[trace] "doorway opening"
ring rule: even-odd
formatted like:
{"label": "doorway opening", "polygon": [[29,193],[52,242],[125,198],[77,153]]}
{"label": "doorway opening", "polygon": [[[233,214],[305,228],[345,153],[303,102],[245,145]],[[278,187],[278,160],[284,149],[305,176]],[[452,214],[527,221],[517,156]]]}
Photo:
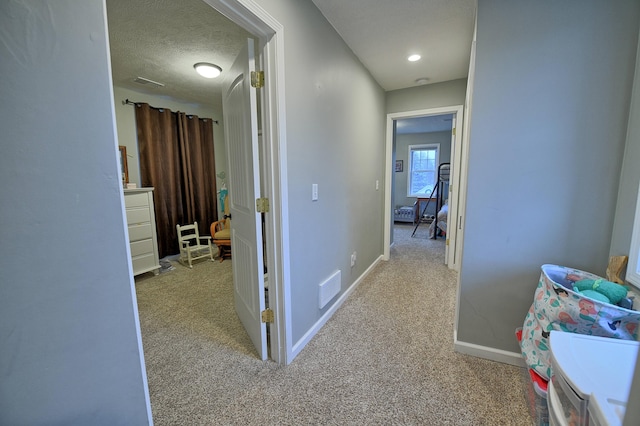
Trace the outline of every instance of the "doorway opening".
{"label": "doorway opening", "polygon": [[[286,198],[282,194],[287,194],[286,181],[286,171],[283,167],[284,162],[281,157],[286,150],[284,146],[284,137],[281,131],[284,127],[284,98],[282,91],[284,87],[283,68],[283,53],[282,26],[262,9],[251,5],[243,5],[234,0],[206,0],[206,4],[251,34],[256,41],[257,60],[260,68],[264,71],[264,85],[261,91],[259,112],[262,121],[261,138],[262,137],[260,162],[255,162],[250,166],[260,173],[262,184],[259,196],[269,199],[270,210],[260,218],[261,224],[258,231],[264,236],[264,264],[259,265],[260,275],[265,268],[269,273],[269,305],[273,313],[270,328],[269,354],[271,359],[280,364],[287,364],[290,360],[287,355],[292,353],[286,337],[290,327],[285,322],[288,307],[285,303],[288,290],[288,263],[288,241],[281,237],[283,230],[288,227],[287,216],[282,213],[287,211]],[[260,318],[262,312],[254,312],[254,316]],[[255,209],[256,203],[253,199],[251,203]],[[265,293],[259,296],[265,301]]]}
{"label": "doorway opening", "polygon": [[[269,210],[261,217],[259,230],[264,236],[264,265],[268,272],[269,291],[268,300],[273,319],[269,324],[269,342],[268,349],[269,357],[278,364],[285,365],[292,361],[292,350],[289,337],[291,329],[287,314],[290,308],[288,304],[289,297],[288,238],[281,238],[288,228],[287,200],[285,195],[288,191],[284,155],[286,151],[284,132],[284,45],[282,25],[258,6],[253,4],[241,4],[236,0],[205,0],[206,3],[254,36],[256,40],[257,64],[264,73],[263,87],[260,92],[257,114],[260,118],[261,126],[260,132],[259,163],[254,163],[254,169],[261,181],[260,196],[269,200]],[[266,294],[257,295],[264,303]],[[261,317],[262,312],[253,312],[254,316]],[[263,274],[263,268],[259,267],[258,273]]]}
{"label": "doorway opening", "polygon": [[[418,200],[417,208],[420,213],[412,219],[419,221],[423,219],[421,215],[430,195],[433,185],[437,185],[435,173],[433,182],[423,182],[419,180],[412,190],[410,177],[412,172],[410,153],[413,147],[418,148],[425,146],[437,147],[437,163],[443,164],[448,157],[450,168],[447,194],[443,194],[447,200],[447,205],[445,262],[450,269],[458,270],[459,262],[459,249],[456,243],[461,218],[459,185],[462,170],[466,167],[462,160],[462,128],[463,106],[453,106],[387,114],[385,213],[384,248],[383,258],[388,261],[393,237],[394,214],[398,206],[412,204],[422,196],[421,191],[426,193],[423,200]],[[429,216],[438,214],[438,211],[426,212]]]}
{"label": "doorway opening", "polygon": [[393,220],[393,227],[400,223],[410,223],[414,226],[411,236],[415,238],[441,239],[446,237],[446,230],[447,219],[446,215],[449,187],[452,129],[453,114],[443,114],[399,119],[395,120],[393,144],[394,168],[392,192]]}

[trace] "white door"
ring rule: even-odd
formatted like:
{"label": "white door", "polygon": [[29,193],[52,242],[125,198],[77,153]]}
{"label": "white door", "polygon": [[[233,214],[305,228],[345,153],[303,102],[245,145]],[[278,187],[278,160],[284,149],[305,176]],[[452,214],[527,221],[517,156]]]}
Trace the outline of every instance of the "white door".
{"label": "white door", "polygon": [[261,313],[265,308],[261,216],[256,210],[256,198],[260,197],[260,185],[256,89],[251,87],[251,72],[255,70],[254,41],[249,39],[247,45],[239,54],[225,79],[223,90],[223,111],[225,131],[225,140],[228,159],[229,191],[229,212],[231,216],[231,237],[235,308],[240,319],[246,329],[262,360],[267,358],[266,324],[261,321]]}

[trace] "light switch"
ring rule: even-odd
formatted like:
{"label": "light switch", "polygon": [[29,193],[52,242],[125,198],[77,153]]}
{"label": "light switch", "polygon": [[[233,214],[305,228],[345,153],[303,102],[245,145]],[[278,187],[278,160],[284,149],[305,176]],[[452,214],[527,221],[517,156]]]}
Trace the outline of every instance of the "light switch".
{"label": "light switch", "polygon": [[318,184],[312,184],[312,201],[317,201],[318,199]]}
{"label": "light switch", "polygon": [[379,190],[379,180],[376,180],[375,183],[375,189],[378,190]]}

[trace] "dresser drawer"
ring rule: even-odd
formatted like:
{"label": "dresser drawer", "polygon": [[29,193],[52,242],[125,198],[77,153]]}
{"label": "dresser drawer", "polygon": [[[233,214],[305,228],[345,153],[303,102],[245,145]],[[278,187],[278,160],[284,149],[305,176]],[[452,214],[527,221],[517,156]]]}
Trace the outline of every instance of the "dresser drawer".
{"label": "dresser drawer", "polygon": [[151,254],[135,257],[134,255],[132,258],[132,265],[134,276],[141,273],[150,271],[159,268],[155,261],[155,257],[153,253],[149,253]]}
{"label": "dresser drawer", "polygon": [[141,223],[150,222],[151,217],[150,216],[150,212],[149,208],[135,208],[129,209],[129,207],[126,211],[127,221],[128,225],[136,224]]}
{"label": "dresser drawer", "polygon": [[125,205],[127,208],[136,207],[144,207],[148,208],[149,204],[149,196],[147,193],[131,194],[125,194]]}
{"label": "dresser drawer", "polygon": [[131,256],[134,257],[149,254],[154,254],[154,248],[152,239],[148,239],[139,241],[131,242],[130,244]]}
{"label": "dresser drawer", "polygon": [[156,227],[154,211],[153,188],[143,188],[139,189],[125,189],[124,194],[126,221],[127,221],[132,267],[134,275],[138,275],[143,273],[152,271],[157,274],[160,268],[159,261],[159,255],[157,246]]}
{"label": "dresser drawer", "polygon": [[129,226],[128,231],[129,229],[129,241],[132,242],[153,238],[153,231],[150,223],[145,223],[147,224],[133,225]]}

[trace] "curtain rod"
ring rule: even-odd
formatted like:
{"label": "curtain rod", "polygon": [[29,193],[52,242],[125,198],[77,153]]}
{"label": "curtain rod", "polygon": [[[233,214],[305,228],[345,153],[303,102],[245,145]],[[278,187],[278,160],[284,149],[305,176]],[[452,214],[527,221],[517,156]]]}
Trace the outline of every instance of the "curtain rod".
{"label": "curtain rod", "polygon": [[[125,105],[135,105],[142,102],[138,102],[130,101],[127,97],[123,103]],[[217,125],[219,125],[219,122],[220,121],[211,119],[211,121]],[[159,108],[151,106],[151,108],[153,108],[158,110],[162,110],[165,108]],[[188,114],[186,115],[193,116],[193,114],[192,114]]]}

